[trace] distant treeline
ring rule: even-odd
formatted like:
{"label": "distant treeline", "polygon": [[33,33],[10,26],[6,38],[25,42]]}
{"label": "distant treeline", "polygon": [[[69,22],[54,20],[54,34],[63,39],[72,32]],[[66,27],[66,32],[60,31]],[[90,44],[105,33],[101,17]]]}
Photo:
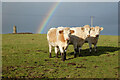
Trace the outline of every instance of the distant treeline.
{"label": "distant treeline", "polygon": [[20,33],[11,33],[14,34],[32,34],[34,33],[27,32],[24,32]]}

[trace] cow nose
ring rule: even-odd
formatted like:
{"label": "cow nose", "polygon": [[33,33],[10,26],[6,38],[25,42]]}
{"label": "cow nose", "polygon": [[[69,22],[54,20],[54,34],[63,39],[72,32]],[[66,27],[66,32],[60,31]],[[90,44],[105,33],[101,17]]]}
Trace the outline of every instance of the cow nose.
{"label": "cow nose", "polygon": [[90,35],[87,35],[87,37],[90,37]]}
{"label": "cow nose", "polygon": [[70,39],[67,38],[66,40],[68,41]]}
{"label": "cow nose", "polygon": [[96,37],[99,37],[99,35],[96,35]]}
{"label": "cow nose", "polygon": [[69,40],[67,40],[67,43],[69,43]]}

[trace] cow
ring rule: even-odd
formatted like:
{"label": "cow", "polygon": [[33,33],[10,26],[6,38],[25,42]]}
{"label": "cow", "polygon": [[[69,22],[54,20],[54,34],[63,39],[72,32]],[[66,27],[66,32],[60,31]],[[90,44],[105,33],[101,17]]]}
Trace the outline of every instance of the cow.
{"label": "cow", "polygon": [[83,26],[85,27],[77,27],[69,28],[75,32],[71,34],[70,37],[70,43],[68,44],[73,44],[74,48],[74,58],[76,58],[78,52],[79,53],[79,57],[82,55],[80,53],[82,45],[84,44],[86,39],[90,36],[89,31],[90,33],[90,26],[88,25]]}
{"label": "cow", "polygon": [[100,33],[103,29],[103,27],[95,26],[96,27],[91,27],[90,33],[90,37],[86,39],[85,43],[89,43],[89,50],[90,54],[92,50],[92,43],[94,46],[95,52],[97,52],[97,44],[99,37]]}
{"label": "cow", "polygon": [[55,48],[56,57],[58,58],[58,55],[59,49],[62,57],[63,62],[66,58],[66,51],[65,50],[68,45],[68,43],[70,39],[70,34],[74,32],[72,29],[71,31],[69,27],[59,27],[57,28],[52,28],[48,31],[47,36],[47,38],[49,46],[49,56],[51,59],[51,53],[52,47],[56,47]]}

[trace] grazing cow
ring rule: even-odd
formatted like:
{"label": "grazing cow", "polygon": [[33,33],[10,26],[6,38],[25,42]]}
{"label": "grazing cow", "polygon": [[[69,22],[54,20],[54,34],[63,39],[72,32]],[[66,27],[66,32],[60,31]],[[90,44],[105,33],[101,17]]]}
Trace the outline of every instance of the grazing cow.
{"label": "grazing cow", "polygon": [[65,50],[68,45],[68,42],[70,38],[69,37],[71,33],[69,32],[75,32],[69,29],[71,28],[67,27],[59,27],[57,28],[52,28],[48,31],[47,36],[47,38],[49,46],[49,53],[50,53],[49,57],[51,58],[51,52],[52,46],[56,48],[55,49],[56,57],[58,57],[58,51],[60,50],[62,57],[63,62],[66,58],[66,54]]}
{"label": "grazing cow", "polygon": [[96,46],[99,38],[100,32],[101,31],[103,30],[103,27],[95,26],[97,27],[91,27],[90,33],[90,37],[86,39],[86,43],[89,43],[90,52],[91,54],[92,48],[92,43],[94,46],[95,52],[97,52],[97,46]]}
{"label": "grazing cow", "polygon": [[90,36],[89,34],[90,28],[90,26],[88,25],[83,26],[85,27],[75,27],[70,29],[75,31],[73,32],[75,33],[71,34],[70,39],[70,43],[68,44],[73,44],[74,48],[74,59],[77,55],[78,52],[80,57],[81,56],[80,53],[81,48],[84,43],[85,43],[86,38]]}

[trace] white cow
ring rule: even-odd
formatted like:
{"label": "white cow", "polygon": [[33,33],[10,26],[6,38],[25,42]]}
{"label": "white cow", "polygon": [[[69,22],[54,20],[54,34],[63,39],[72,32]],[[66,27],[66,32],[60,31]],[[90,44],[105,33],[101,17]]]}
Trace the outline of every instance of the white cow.
{"label": "white cow", "polygon": [[56,57],[58,57],[58,51],[60,50],[62,57],[63,62],[66,58],[66,54],[65,50],[68,45],[68,42],[70,38],[69,37],[71,33],[69,32],[75,32],[69,29],[71,28],[67,27],[59,27],[57,28],[52,28],[48,31],[47,36],[47,38],[49,46],[49,53],[50,53],[49,57],[51,58],[51,52],[52,46],[56,48],[55,49]]}
{"label": "white cow", "polygon": [[97,45],[96,47],[99,37],[100,33],[103,29],[103,27],[95,26],[96,27],[91,27],[90,33],[90,37],[86,39],[86,43],[89,43],[90,52],[91,54],[92,48],[92,43],[94,45],[95,53],[97,50]]}
{"label": "white cow", "polygon": [[77,53],[79,53],[79,57],[80,55],[81,57],[80,52],[82,45],[86,42],[84,41],[88,38],[87,37],[91,36],[89,34],[90,30],[90,26],[88,25],[83,26],[85,27],[75,27],[70,29],[75,31],[73,32],[75,33],[71,34],[70,39],[70,43],[68,44],[73,44],[74,48],[74,59],[77,55]]}

